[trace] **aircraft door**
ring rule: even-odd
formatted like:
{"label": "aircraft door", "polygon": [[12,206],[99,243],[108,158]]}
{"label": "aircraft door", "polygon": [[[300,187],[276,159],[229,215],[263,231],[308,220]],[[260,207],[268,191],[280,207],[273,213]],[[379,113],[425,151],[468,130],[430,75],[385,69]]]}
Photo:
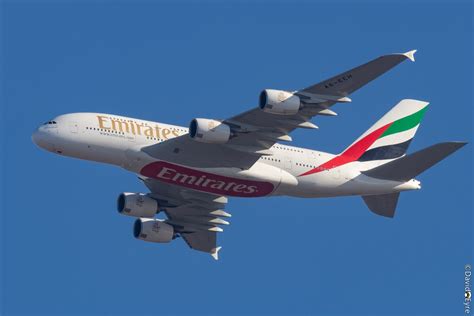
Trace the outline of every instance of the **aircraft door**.
{"label": "aircraft door", "polygon": [[129,142],[135,142],[135,134],[131,133],[126,133],[125,136]]}
{"label": "aircraft door", "polygon": [[72,133],[78,133],[78,123],[74,121],[72,121],[68,123],[69,127],[69,131]]}
{"label": "aircraft door", "polygon": [[284,160],[284,168],[287,170],[291,170],[292,168],[292,161],[290,157],[284,157],[283,162]]}

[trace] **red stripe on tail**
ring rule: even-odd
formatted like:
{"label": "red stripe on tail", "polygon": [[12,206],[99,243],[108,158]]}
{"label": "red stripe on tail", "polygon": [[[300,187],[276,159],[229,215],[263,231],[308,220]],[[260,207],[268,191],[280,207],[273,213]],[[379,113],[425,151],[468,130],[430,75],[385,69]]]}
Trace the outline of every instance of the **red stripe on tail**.
{"label": "red stripe on tail", "polygon": [[392,122],[377,129],[355,143],[338,156],[335,157],[317,167],[306,172],[298,176],[304,176],[316,173],[334,168],[351,162],[355,161],[360,158],[369,147],[388,129],[393,122]]}

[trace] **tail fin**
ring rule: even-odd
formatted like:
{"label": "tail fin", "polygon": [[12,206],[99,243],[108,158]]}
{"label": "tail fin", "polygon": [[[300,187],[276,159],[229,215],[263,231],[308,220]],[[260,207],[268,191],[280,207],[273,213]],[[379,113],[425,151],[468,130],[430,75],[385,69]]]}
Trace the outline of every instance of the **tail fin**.
{"label": "tail fin", "polygon": [[401,101],[395,106],[345,150],[341,155],[351,157],[351,160],[368,161],[390,159],[398,158],[404,155],[409,145],[417,130],[429,103],[416,100],[406,99]]}
{"label": "tail fin", "polygon": [[305,176],[325,170],[337,167],[344,164],[356,161],[360,161],[364,162],[399,158],[404,155],[409,145],[417,130],[429,103],[416,100],[406,99],[401,101],[387,113],[377,122],[339,155],[315,168],[308,171],[299,176]]}
{"label": "tail fin", "polygon": [[414,153],[387,163],[372,169],[363,172],[365,175],[376,178],[398,181],[409,181],[445,158],[467,144],[466,142],[447,142],[434,145]]}

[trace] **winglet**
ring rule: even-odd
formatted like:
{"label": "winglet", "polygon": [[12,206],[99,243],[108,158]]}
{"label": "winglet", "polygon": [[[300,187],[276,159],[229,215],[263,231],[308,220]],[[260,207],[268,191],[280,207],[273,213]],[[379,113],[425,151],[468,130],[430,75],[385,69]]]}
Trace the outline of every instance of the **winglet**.
{"label": "winglet", "polygon": [[212,257],[216,260],[218,260],[218,253],[221,249],[222,248],[220,245],[219,247],[213,248],[211,254]]}
{"label": "winglet", "polygon": [[409,51],[405,53],[402,54],[405,56],[413,62],[415,61],[414,54],[418,51],[416,50],[413,50]]}

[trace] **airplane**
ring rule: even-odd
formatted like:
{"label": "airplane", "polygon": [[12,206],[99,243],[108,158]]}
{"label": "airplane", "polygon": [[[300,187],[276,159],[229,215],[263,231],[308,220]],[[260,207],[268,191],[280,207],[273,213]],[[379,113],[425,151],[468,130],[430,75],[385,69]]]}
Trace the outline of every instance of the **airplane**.
{"label": "airplane", "polygon": [[[405,154],[429,105],[426,101],[403,99],[341,153],[335,154],[281,144],[293,141],[289,134],[297,128],[312,129],[319,128],[310,120],[315,116],[335,116],[332,106],[337,103],[349,103],[351,94],[405,60],[414,61],[414,50],[406,53],[385,55],[314,85],[295,91],[265,89],[260,94],[257,107],[224,120],[192,118],[189,128],[111,114],[95,113],[76,113],[60,115],[38,127],[32,135],[33,142],[42,149],[61,155],[118,166],[136,174],[149,190],[149,193],[120,193],[117,202],[118,213],[136,218],[132,231],[136,238],[147,242],[168,243],[180,236],[192,249],[211,254],[214,259],[218,259],[217,233],[221,232],[231,216],[225,209],[229,197],[289,196],[307,198],[347,196],[361,196],[372,213],[393,218],[400,192],[421,189],[421,184],[415,177],[462,147],[467,142],[450,142],[440,143],[411,154]],[[166,219],[155,218],[159,212],[165,213]]]}

